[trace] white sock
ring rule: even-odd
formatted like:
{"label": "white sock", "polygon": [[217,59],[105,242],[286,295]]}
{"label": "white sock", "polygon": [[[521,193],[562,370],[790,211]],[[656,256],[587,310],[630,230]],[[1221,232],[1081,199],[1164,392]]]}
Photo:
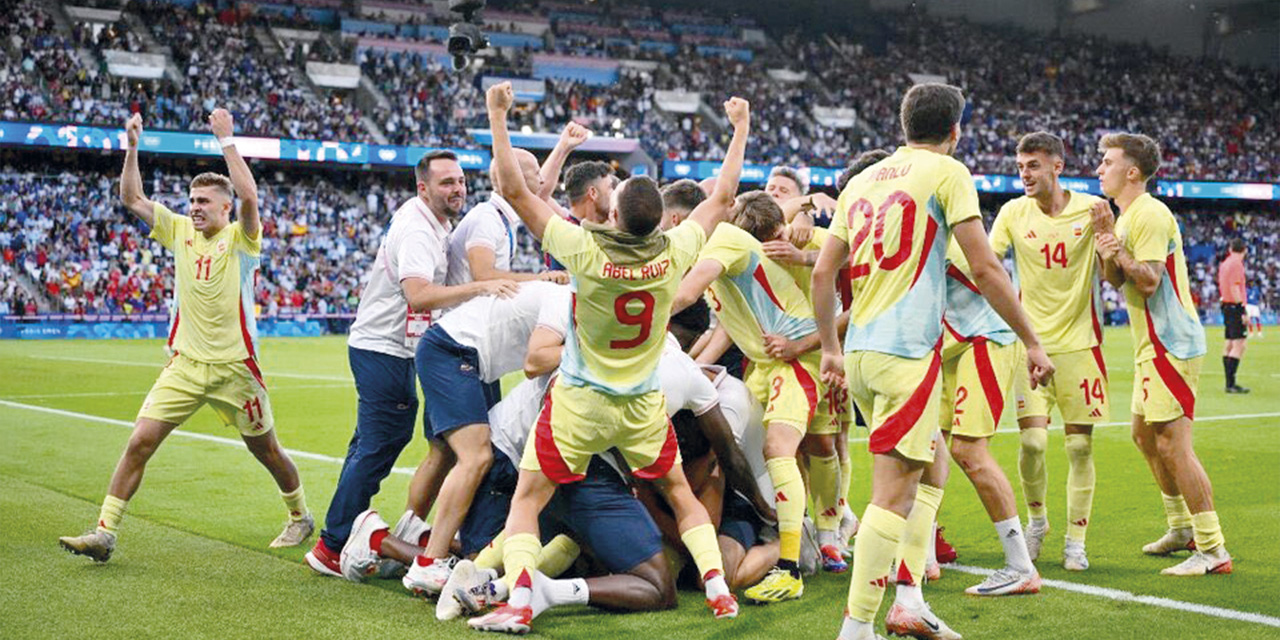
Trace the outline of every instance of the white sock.
{"label": "white sock", "polygon": [[856,620],[846,616],[843,621],[838,640],[864,640],[869,638],[874,639],[875,637],[874,630],[871,622],[867,622]]}
{"label": "white sock", "polygon": [[836,530],[829,531],[819,530],[817,533],[819,546],[821,547],[831,545],[837,545],[839,540],[838,531]]}
{"label": "white sock", "polygon": [[1048,525],[1047,516],[1029,516],[1029,525],[1033,525],[1037,528],[1046,528]]}
{"label": "white sock", "polygon": [[910,609],[917,610],[924,605],[921,586],[917,585],[910,585],[899,583],[895,585],[895,602],[903,605]]}
{"label": "white sock", "polygon": [[731,593],[726,581],[722,574],[717,574],[711,578],[706,580],[704,584],[707,599],[711,600],[719,596]]}
{"label": "white sock", "polygon": [[490,570],[494,576],[490,579],[491,591],[495,602],[507,602],[510,596],[510,592],[505,580],[497,579],[496,571]]}
{"label": "white sock", "polygon": [[994,526],[1003,547],[1006,558],[1006,565],[1020,572],[1028,572],[1034,570],[1034,565],[1030,559],[1019,518],[1015,516],[999,522],[995,522]]}
{"label": "white sock", "polygon": [[569,604],[588,604],[589,591],[585,579],[580,578],[563,580],[550,579],[538,572],[534,574],[533,580],[531,606],[534,618],[546,610],[553,607]]}

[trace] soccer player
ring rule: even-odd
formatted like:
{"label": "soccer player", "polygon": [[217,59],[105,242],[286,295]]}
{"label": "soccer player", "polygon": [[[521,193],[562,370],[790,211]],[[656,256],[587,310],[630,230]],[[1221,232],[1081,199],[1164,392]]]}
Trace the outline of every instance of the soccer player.
{"label": "soccer player", "polygon": [[749,124],[747,102],[734,98],[724,105],[735,132],[714,195],[677,228],[665,233],[658,229],[663,205],[656,185],[649,178],[634,177],[617,186],[610,214],[614,227],[586,223],[579,228],[558,217],[519,180],[505,121],[514,99],[509,82],[491,86],[486,96],[502,192],[543,247],[569,269],[574,290],[571,325],[561,372],[522,459],[520,476],[505,530],[504,568],[517,581],[507,605],[492,613],[469,621],[474,628],[510,632],[526,632],[534,616],[532,584],[539,545],[537,516],[555,493],[556,485],[582,480],[592,455],[617,447],[635,476],[655,480],[680,522],[681,534],[706,583],[708,604],[719,618],[737,616],[737,604],[724,579],[715,533],[705,509],[697,502],[679,465],[679,456],[655,374],[679,278],[694,260],[706,237],[731,207],[741,169]]}
{"label": "soccer player", "polygon": [[[1005,566],[965,592],[973,595],[992,596],[1039,592],[1041,580],[1030,556],[1019,520],[1012,486],[989,450],[990,439],[994,436],[1021,358],[1015,335],[978,292],[963,254],[953,240],[948,249],[947,306],[944,316],[945,333],[942,351],[942,394],[939,426],[948,437],[951,455],[970,480],[994,525],[1005,554]],[[919,492],[934,493],[940,502],[942,489],[948,477],[949,463],[941,450],[920,486]],[[896,595],[900,598],[911,591],[900,586]]]}
{"label": "soccer player", "polygon": [[765,408],[763,422],[767,432],[764,453],[777,496],[778,526],[781,545],[778,566],[762,581],[745,592],[746,597],[757,602],[778,602],[802,597],[803,587],[799,564],[802,528],[806,501],[804,483],[795,457],[802,442],[812,459],[811,483],[825,568],[834,572],[848,569],[835,544],[840,520],[836,505],[840,474],[833,436],[839,426],[830,412],[824,387],[818,382],[820,353],[813,349],[778,360],[765,350],[764,335],[776,335],[795,342],[816,333],[812,308],[805,293],[788,271],[765,255],[761,239],[779,239],[784,229],[782,210],[767,193],[757,191],[739,195],[732,211],[732,224],[720,225],[703,248],[697,264],[682,280],[674,308],[678,312],[709,291],[712,309],[730,337],[752,363],[745,382]]}
{"label": "soccer player", "polygon": [[[358,396],[357,421],[319,540],[305,557],[309,567],[324,575],[343,576],[341,550],[345,547],[357,517],[363,515],[403,449],[412,438],[418,403],[415,381],[414,355],[418,340],[441,311],[482,295],[510,296],[516,292],[517,283],[509,280],[480,281],[451,286],[446,284],[448,236],[466,201],[466,181],[455,153],[437,150],[424,156],[415,167],[416,193],[395,211],[370,269],[348,340],[348,357]],[[426,526],[406,519],[397,525],[395,536],[416,547]],[[438,472],[420,465],[415,478]],[[364,566],[354,579],[362,579]]]}
{"label": "soccer player", "polygon": [[1223,363],[1226,380],[1225,391],[1230,394],[1239,394],[1248,393],[1250,389],[1239,386],[1236,382],[1236,375],[1247,345],[1247,325],[1249,321],[1246,315],[1247,287],[1245,274],[1244,259],[1248,250],[1242,238],[1235,238],[1230,243],[1228,256],[1219,265],[1218,282],[1225,332]]}
{"label": "soccer player", "polygon": [[[900,111],[906,143],[889,158],[853,178],[842,193],[830,234],[813,272],[812,292],[822,345],[822,373],[831,384],[847,382],[850,394],[870,424],[869,448],[873,455],[871,502],[864,513],[856,540],[847,608],[839,637],[845,640],[874,638],[873,623],[892,569],[901,563],[923,567],[935,511],[927,494],[919,500],[916,489],[924,468],[934,461],[939,412],[942,329],[947,247],[953,236],[970,264],[975,285],[1027,346],[1033,381],[1045,380],[1054,370],[1037,336],[1020,309],[1009,278],[991,250],[981,220],[976,190],[970,172],[951,156],[957,146],[965,100],[959,89],[944,84],[919,84],[905,94]],[[893,606],[885,623],[889,631],[941,638],[958,638],[922,601],[916,610]],[[850,256],[853,300],[852,313],[842,352],[835,321],[835,276]],[[905,534],[907,553],[899,553]]]}
{"label": "soccer player", "polygon": [[1192,446],[1192,427],[1199,374],[1206,348],[1204,332],[1190,294],[1181,234],[1176,220],[1166,206],[1146,191],[1147,183],[1159,169],[1161,154],[1157,142],[1144,135],[1119,133],[1104,136],[1099,143],[1103,158],[1097,170],[1103,192],[1115,201],[1121,212],[1117,220],[1105,202],[1094,208],[1095,240],[1107,280],[1124,292],[1135,349],[1135,378],[1131,412],[1133,439],[1143,453],[1163,495],[1169,530],[1158,540],[1143,547],[1144,554],[1165,555],[1194,546],[1194,555],[1179,564],[1162,570],[1163,574],[1180,576],[1231,573],[1233,567],[1213,503],[1212,485]]}
{"label": "soccer player", "polygon": [[1020,431],[1019,471],[1030,517],[1025,534],[1031,561],[1037,560],[1048,529],[1046,451],[1050,411],[1056,405],[1065,425],[1065,448],[1069,464],[1067,476],[1067,528],[1064,542],[1063,567],[1072,571],[1084,571],[1089,565],[1084,544],[1091,513],[1095,482],[1092,437],[1094,426],[1109,420],[1108,378],[1102,351],[1101,283],[1096,254],[1091,210],[1102,199],[1086,194],[1068,191],[1058,182],[1064,166],[1064,145],[1058,137],[1042,131],[1027,134],[1018,141],[1016,160],[1025,195],[1008,202],[998,212],[990,233],[992,249],[1001,257],[1013,250],[1015,282],[1024,309],[1057,370],[1052,381],[1033,390],[1026,375],[1019,373],[1015,383],[1016,414]]}
{"label": "soccer player", "polygon": [[[174,308],[167,347],[172,355],[140,408],[130,440],[113,473],[95,530],[80,536],[59,538],[62,548],[106,563],[114,550],[119,524],[128,502],[139,488],[147,463],[168,434],[208,403],[227,426],[236,428],[253,456],[268,469],[279,488],[290,519],[271,547],[296,546],[311,535],[315,527],[295,465],[275,437],[273,414],[257,358],[252,283],[260,261],[261,231],[256,184],[250,169],[236,148],[231,113],[217,108],[209,116],[210,129],[221,145],[230,177],[203,172],[189,183],[189,216],[181,216],[145,196],[138,160],[138,142],[143,130],[142,117],[135,113],[125,124],[127,147],[119,195],[126,208],[151,229],[150,236],[174,254],[175,274]],[[230,221],[236,195],[241,199],[236,222]]]}
{"label": "soccer player", "polygon": [[806,195],[808,191],[808,184],[802,179],[799,171],[795,168],[784,166],[776,166],[771,170],[766,183],[765,192],[772,198],[780,204]]}

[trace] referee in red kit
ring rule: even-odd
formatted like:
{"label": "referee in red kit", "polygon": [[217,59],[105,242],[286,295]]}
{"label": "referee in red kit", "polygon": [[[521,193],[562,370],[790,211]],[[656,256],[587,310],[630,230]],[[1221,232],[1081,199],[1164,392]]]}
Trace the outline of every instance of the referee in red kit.
{"label": "referee in red kit", "polygon": [[1225,332],[1223,363],[1226,383],[1225,389],[1227,393],[1248,393],[1249,389],[1236,385],[1236,374],[1246,347],[1247,324],[1246,315],[1246,284],[1244,260],[1247,251],[1245,242],[1239,238],[1231,240],[1229,254],[1219,265],[1218,282]]}

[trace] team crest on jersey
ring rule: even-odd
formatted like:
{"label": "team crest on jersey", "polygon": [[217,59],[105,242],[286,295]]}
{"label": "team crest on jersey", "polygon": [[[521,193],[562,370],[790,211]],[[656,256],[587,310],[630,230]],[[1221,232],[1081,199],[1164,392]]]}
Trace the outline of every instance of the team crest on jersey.
{"label": "team crest on jersey", "polygon": [[1078,238],[1082,237],[1084,229],[1082,224],[1076,223],[1072,227],[1073,236]]}
{"label": "team crest on jersey", "polygon": [[224,238],[217,243],[216,247],[216,251],[219,255],[227,253],[228,246],[227,242]]}

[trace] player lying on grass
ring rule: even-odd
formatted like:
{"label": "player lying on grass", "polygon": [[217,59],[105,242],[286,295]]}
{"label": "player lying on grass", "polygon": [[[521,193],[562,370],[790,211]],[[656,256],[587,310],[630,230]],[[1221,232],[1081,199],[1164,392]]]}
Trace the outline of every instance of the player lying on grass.
{"label": "player lying on grass", "polygon": [[847,568],[835,544],[839,521],[836,503],[841,472],[832,435],[839,429],[827,405],[828,398],[818,380],[819,352],[812,350],[790,355],[789,359],[776,358],[765,350],[764,335],[776,335],[796,342],[816,333],[812,309],[805,293],[786,269],[764,255],[761,239],[779,238],[783,228],[782,211],[766,193],[757,191],[738,196],[732,211],[732,224],[720,225],[700,253],[698,263],[682,280],[674,308],[678,312],[709,291],[709,303],[731,339],[752,362],[745,383],[765,408],[763,419],[766,431],[764,454],[776,494],[780,548],[779,565],[761,583],[746,591],[747,598],[759,602],[777,602],[802,597],[803,587],[799,564],[806,491],[795,456],[802,444],[816,462],[811,469],[811,482],[821,535],[829,541],[823,551],[824,565],[830,570],[842,571]]}
{"label": "player lying on grass", "polygon": [[[829,384],[845,384],[870,426],[869,448],[873,455],[872,496],[856,539],[849,596],[839,637],[844,640],[874,639],[873,624],[888,581],[905,567],[917,585],[923,571],[939,495],[916,491],[923,472],[936,458],[947,247],[954,236],[971,267],[977,288],[1026,345],[1034,382],[1046,380],[1054,369],[1019,306],[1009,278],[991,250],[982,223],[976,190],[968,169],[951,157],[958,143],[965,101],[960,90],[947,84],[914,85],[904,96],[900,111],[906,145],[871,169],[852,178],[840,196],[837,214],[813,272],[812,295],[822,347],[822,374]],[[921,600],[914,607],[894,606],[886,619],[886,628],[894,633],[943,638],[958,638]],[[845,264],[850,264],[852,315],[842,348],[835,324],[836,276]]]}
{"label": "player lying on grass", "polygon": [[[656,184],[644,177],[632,178],[617,186],[611,211],[612,227],[585,222],[579,228],[559,217],[521,182],[507,132],[507,114],[515,99],[509,82],[492,86],[486,96],[502,193],[544,248],[571,273],[574,289],[574,309],[560,374],[539,420],[538,432],[524,451],[515,495],[505,528],[504,568],[521,585],[533,584],[537,571],[535,564],[541,545],[537,518],[559,485],[583,480],[592,455],[617,447],[636,477],[655,480],[680,522],[681,534],[707,582],[707,601],[719,618],[737,616],[737,603],[725,582],[714,530],[705,509],[694,497],[679,465],[679,454],[665,410],[656,371],[679,277],[692,263],[710,231],[725,217],[736,191],[749,127],[746,101],[731,99],[725,107],[734,131],[716,193],[675,230],[664,233],[657,229],[664,209]],[[477,629],[516,632],[527,631],[533,617],[533,590],[516,586],[507,605],[470,623]]]}
{"label": "player lying on grass", "polygon": [[[220,141],[230,177],[212,173],[199,174],[190,183],[188,216],[179,215],[146,197],[138,164],[138,141],[142,133],[142,117],[135,113],[126,124],[127,147],[119,195],[126,208],[151,229],[150,236],[174,254],[175,278],[173,313],[167,346],[171,356],[140,408],[129,442],[117,465],[101,509],[96,530],[81,536],[60,538],[60,544],[69,551],[105,563],[113,553],[119,524],[127,504],[139,487],[148,461],[168,434],[208,403],[227,426],[236,427],[250,452],[272,474],[287,508],[289,521],[270,547],[296,546],[312,534],[315,523],[305,504],[304,492],[295,465],[277,441],[268,393],[257,360],[252,287],[260,260],[261,234],[256,183],[248,166],[235,147],[232,115],[218,108],[209,117],[211,131]],[[230,220],[236,195],[241,199],[236,222]]]}
{"label": "player lying on grass", "polygon": [[1104,202],[1093,211],[1097,250],[1103,261],[1104,277],[1123,292],[1130,317],[1135,353],[1135,376],[1131,409],[1133,438],[1146,460],[1162,492],[1169,529],[1162,538],[1143,547],[1144,554],[1161,555],[1194,548],[1191,558],[1161,572],[1166,575],[1228,574],[1233,567],[1214,506],[1212,485],[1192,446],[1192,426],[1200,369],[1206,349],[1204,331],[1189,290],[1186,262],[1179,227],[1168,207],[1147,192],[1147,183],[1159,169],[1161,154],[1156,141],[1138,134],[1112,134],[1102,137],[1099,147],[1104,156],[1097,170],[1102,190],[1121,210],[1117,220]]}

